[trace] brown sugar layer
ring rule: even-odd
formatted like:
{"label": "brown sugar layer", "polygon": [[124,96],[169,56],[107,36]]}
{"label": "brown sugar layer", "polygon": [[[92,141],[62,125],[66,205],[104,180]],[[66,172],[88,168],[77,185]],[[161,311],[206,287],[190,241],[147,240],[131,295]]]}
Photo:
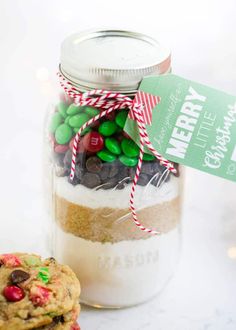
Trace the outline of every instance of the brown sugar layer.
{"label": "brown sugar layer", "polygon": [[[57,195],[55,195],[55,218],[60,227],[66,232],[82,238],[96,242],[118,242],[124,240],[133,240],[149,238],[150,234],[143,232],[137,228],[132,219],[131,213],[128,208],[123,209],[111,208],[110,207],[92,208],[72,203]],[[181,200],[179,196],[169,201],[147,207],[142,209],[137,212],[139,221],[146,227],[156,229],[163,233],[167,233],[176,227],[180,223],[181,205]]]}

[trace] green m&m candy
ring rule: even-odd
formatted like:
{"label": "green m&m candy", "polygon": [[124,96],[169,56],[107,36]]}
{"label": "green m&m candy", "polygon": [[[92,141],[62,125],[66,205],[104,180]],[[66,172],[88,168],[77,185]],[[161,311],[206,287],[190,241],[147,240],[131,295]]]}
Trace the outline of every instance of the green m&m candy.
{"label": "green m&m candy", "polygon": [[70,141],[73,134],[71,127],[66,124],[62,124],[56,129],[55,134],[55,138],[57,143],[60,144],[66,144]]}
{"label": "green m&m candy", "polygon": [[144,161],[151,161],[155,159],[156,157],[155,156],[150,154],[144,153],[143,158]]}
{"label": "green m&m candy", "polygon": [[124,165],[128,167],[132,167],[137,165],[138,161],[138,158],[134,157],[135,158],[129,157],[128,157],[125,155],[121,155],[119,158],[120,162]]}
{"label": "green m&m candy", "polygon": [[126,120],[128,115],[128,111],[124,110],[120,111],[116,116],[115,121],[118,126],[122,128],[124,128]]}
{"label": "green m&m candy", "polygon": [[73,115],[74,115],[82,111],[83,109],[83,107],[73,104],[71,104],[67,109],[67,114],[72,116]]}
{"label": "green m&m candy", "polygon": [[112,161],[116,160],[116,156],[109,151],[105,149],[102,150],[98,152],[97,151],[97,156],[102,160],[106,162],[114,162]]}
{"label": "green m&m candy", "polygon": [[122,154],[121,153],[121,148],[119,142],[114,138],[109,137],[105,139],[105,145],[108,150],[112,153],[116,155]]}
{"label": "green m&m candy", "polygon": [[85,108],[84,106],[84,112],[90,116],[91,118],[97,116],[95,115],[99,114],[100,111],[97,109],[93,107],[86,106]]}
{"label": "green m&m candy", "polygon": [[37,278],[38,277],[43,283],[47,284],[49,282],[50,276],[48,267],[41,267],[39,270]]}
{"label": "green m&m candy", "polygon": [[67,113],[66,110],[67,112],[67,107],[68,107],[64,102],[60,102],[57,106],[58,111],[61,115],[64,119],[65,118],[67,117]]}
{"label": "green m&m candy", "polygon": [[118,127],[117,126],[115,122],[113,121],[106,121],[104,122],[100,124],[102,125],[100,125],[98,130],[100,134],[102,134],[104,136],[110,136],[112,135],[116,132]]}
{"label": "green m&m candy", "polygon": [[52,115],[49,127],[49,131],[52,133],[54,133],[59,125],[64,121],[64,120],[60,113],[58,112],[56,112]]}
{"label": "green m&m candy", "polygon": [[69,125],[74,128],[80,128],[84,124],[90,119],[89,115],[88,115],[85,113],[81,113],[77,114],[73,116],[69,119]]}
{"label": "green m&m candy", "polygon": [[69,121],[71,117],[72,116],[67,116],[64,123],[68,125],[69,125]]}
{"label": "green m&m candy", "polygon": [[139,148],[135,142],[133,140],[125,138],[125,139],[122,140],[121,145],[122,150],[124,154],[128,157],[137,157],[139,154]]}

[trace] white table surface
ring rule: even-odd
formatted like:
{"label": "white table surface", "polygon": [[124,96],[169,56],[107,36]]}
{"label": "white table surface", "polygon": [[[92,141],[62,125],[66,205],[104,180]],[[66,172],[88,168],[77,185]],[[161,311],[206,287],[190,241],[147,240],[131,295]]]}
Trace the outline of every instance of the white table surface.
{"label": "white table surface", "polygon": [[[181,0],[177,2],[150,0],[140,7],[135,0],[119,0],[119,5],[114,11],[114,2],[107,0],[90,0],[88,14],[88,3],[76,0],[33,0],[0,0],[0,59],[1,71],[0,80],[1,102],[0,157],[1,164],[0,171],[0,251],[30,251],[44,255],[48,255],[48,220],[43,203],[44,193],[42,187],[42,134],[43,120],[47,102],[51,97],[51,80],[57,69],[60,42],[69,33],[102,25],[137,30],[159,36],[171,44],[173,56],[174,72],[183,76],[232,93],[236,90],[235,2],[234,0],[201,0],[197,1]],[[188,169],[186,177],[186,189],[183,222],[183,245],[181,261],[174,277],[162,295],[143,305],[123,310],[95,310],[83,306],[80,318],[81,330],[236,330],[236,202],[235,183],[233,183]]]}

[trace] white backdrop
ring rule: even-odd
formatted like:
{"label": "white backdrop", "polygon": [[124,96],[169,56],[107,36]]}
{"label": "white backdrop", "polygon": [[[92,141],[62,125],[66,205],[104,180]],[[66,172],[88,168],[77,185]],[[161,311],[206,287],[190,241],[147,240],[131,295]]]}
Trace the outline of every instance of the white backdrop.
{"label": "white backdrop", "polygon": [[[0,158],[1,162],[0,181],[1,220],[0,227],[0,251],[29,250],[40,253],[47,253],[47,220],[42,201],[42,152],[43,120],[46,108],[52,92],[51,82],[55,76],[59,59],[60,44],[63,38],[72,32],[99,27],[108,27],[130,29],[150,34],[170,45],[173,56],[173,71],[183,76],[215,87],[236,94],[236,25],[235,21],[236,5],[235,0],[197,0],[162,1],[148,0],[144,1],[130,0],[109,1],[55,0],[0,0],[0,79],[1,103]],[[83,329],[120,330],[135,330],[139,329],[160,330],[235,330],[236,326],[235,312],[236,304],[235,300],[236,290],[235,280],[236,272],[236,227],[235,184],[188,169],[184,225],[184,242],[183,255],[179,272],[163,299],[138,308],[119,312],[98,312],[86,310],[82,313],[81,322]]]}
{"label": "white backdrop", "polygon": [[[193,1],[189,0],[171,1],[156,1],[148,0],[144,2],[129,0],[122,0],[115,2],[106,0],[94,1],[69,0],[65,1],[59,0],[0,0],[0,54],[1,72],[0,76],[1,104],[1,138],[0,142],[1,150],[1,183],[0,194],[4,223],[2,233],[11,229],[13,222],[16,218],[22,230],[29,225],[28,220],[39,225],[31,227],[36,236],[42,216],[39,198],[34,198],[41,188],[41,167],[42,151],[41,144],[43,120],[47,104],[51,96],[51,79],[55,77],[59,60],[60,44],[63,38],[73,32],[98,27],[110,27],[131,29],[145,32],[159,38],[171,46],[173,57],[173,68],[174,72],[232,93],[236,92],[236,28],[235,19],[236,5],[234,0]],[[11,237],[6,236],[0,243],[1,248],[11,248]],[[29,240],[23,242],[27,248],[31,241],[29,236]]]}

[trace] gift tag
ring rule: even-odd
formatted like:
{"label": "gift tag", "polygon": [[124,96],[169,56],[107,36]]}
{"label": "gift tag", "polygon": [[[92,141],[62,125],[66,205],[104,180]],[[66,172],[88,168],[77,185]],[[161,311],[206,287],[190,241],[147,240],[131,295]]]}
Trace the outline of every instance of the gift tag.
{"label": "gift tag", "polygon": [[[169,160],[175,162],[221,177],[234,181],[236,181],[236,97],[212,88],[183,78],[175,75],[169,74],[170,75],[150,76],[143,79],[140,85],[140,91],[160,97],[159,102],[154,108],[150,116],[150,121],[146,125],[147,132],[150,140],[156,150]],[[139,143],[139,136],[136,122],[128,117],[124,129],[138,145]]]}

